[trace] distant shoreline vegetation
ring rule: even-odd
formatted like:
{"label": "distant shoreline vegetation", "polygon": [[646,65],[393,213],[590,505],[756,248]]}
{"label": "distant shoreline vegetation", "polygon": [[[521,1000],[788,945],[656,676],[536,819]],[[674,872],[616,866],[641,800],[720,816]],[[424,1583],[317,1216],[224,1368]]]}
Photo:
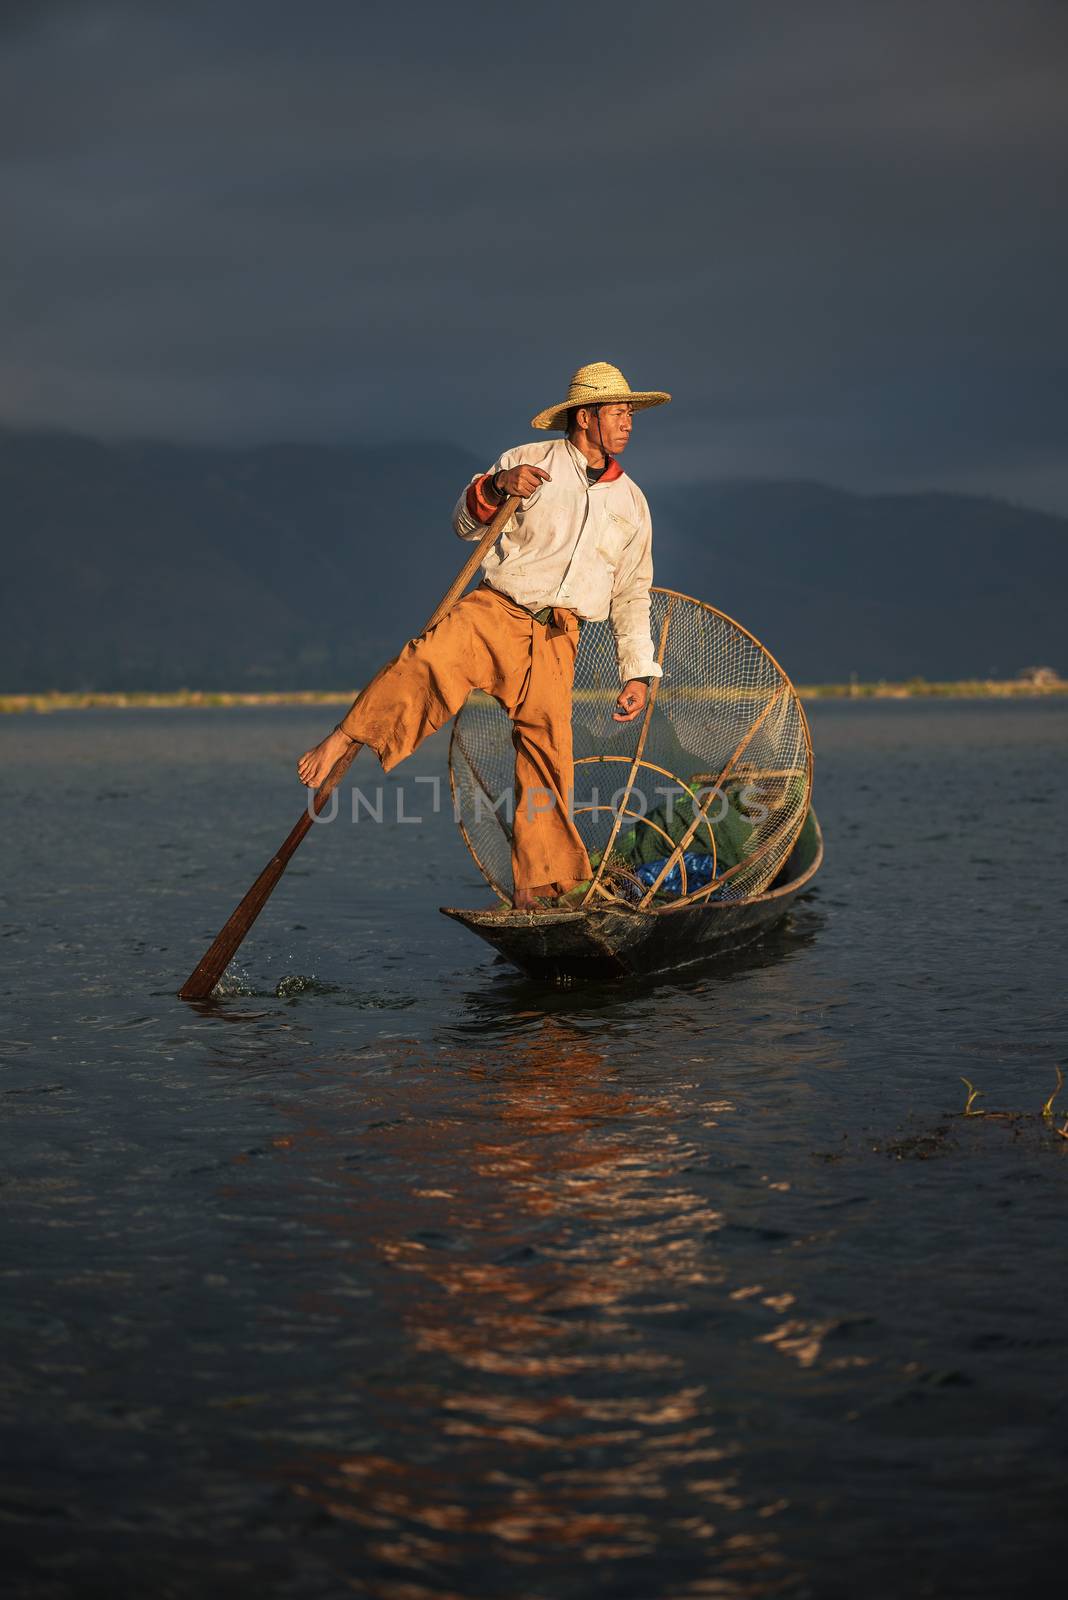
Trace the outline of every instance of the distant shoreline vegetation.
{"label": "distant shoreline vegetation", "polygon": [[[174,691],[136,691],[114,692],[82,691],[0,695],[0,714],[39,713],[89,709],[159,709],[350,705],[356,691],[279,691],[275,692],[195,691],[185,689]],[[840,699],[906,699],[917,698],[1002,699],[1040,698],[1068,694],[1068,680],[1044,674],[1040,677],[934,682],[917,676],[905,682],[857,682],[796,685],[803,700]]]}

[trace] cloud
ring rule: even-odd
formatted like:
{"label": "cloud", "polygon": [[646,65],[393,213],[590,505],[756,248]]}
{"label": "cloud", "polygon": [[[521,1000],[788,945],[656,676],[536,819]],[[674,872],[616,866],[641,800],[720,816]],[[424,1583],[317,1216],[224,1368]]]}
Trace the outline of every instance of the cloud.
{"label": "cloud", "polygon": [[534,14],[489,4],[395,8],[190,1],[179,8],[59,4],[14,31],[0,67],[0,122],[15,240],[0,268],[6,315],[0,415],[109,433],[152,432],[195,438],[370,435],[450,437],[492,454],[525,435],[530,414],[557,396],[574,364],[605,356],[640,383],[672,389],[677,401],[636,434],[634,454],[648,472],[806,473],[854,483],[999,482],[1068,496],[1066,336],[1061,307],[1068,229],[1060,202],[1068,159],[1065,8],[1057,4],[810,4],[617,6],[608,15],[549,2]]}

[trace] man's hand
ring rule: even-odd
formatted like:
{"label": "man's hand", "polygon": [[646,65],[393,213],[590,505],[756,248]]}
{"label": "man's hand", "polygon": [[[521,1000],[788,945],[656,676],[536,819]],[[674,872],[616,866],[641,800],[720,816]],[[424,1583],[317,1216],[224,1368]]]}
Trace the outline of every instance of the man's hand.
{"label": "man's hand", "polygon": [[306,752],[299,760],[297,768],[301,780],[308,788],[318,789],[336,762],[355,742],[335,728],[320,744]]}
{"label": "man's hand", "polygon": [[504,497],[517,496],[524,500],[531,496],[539,488],[541,483],[551,481],[550,474],[535,466],[521,464],[510,469],[502,469],[495,474],[493,482]]}
{"label": "man's hand", "polygon": [[622,689],[617,700],[617,709],[613,714],[613,720],[627,722],[635,719],[645,707],[648,696],[648,687],[642,679],[629,681]]}

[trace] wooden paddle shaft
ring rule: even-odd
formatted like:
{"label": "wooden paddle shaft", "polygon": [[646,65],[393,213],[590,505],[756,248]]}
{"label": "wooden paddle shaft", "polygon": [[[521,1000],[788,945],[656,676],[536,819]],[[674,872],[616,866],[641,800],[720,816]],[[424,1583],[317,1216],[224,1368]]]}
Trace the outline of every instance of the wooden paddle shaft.
{"label": "wooden paddle shaft", "polygon": [[[191,1000],[204,999],[209,996],[272,893],[292,856],[362,747],[356,741],[342,754],[316,792],[312,811],[306,808],[280,848],[255,881],[179,991],[179,997]],[[464,566],[427,623],[424,632],[436,625],[463,594],[485,556],[520,503],[519,497],[509,497],[499,509]]]}

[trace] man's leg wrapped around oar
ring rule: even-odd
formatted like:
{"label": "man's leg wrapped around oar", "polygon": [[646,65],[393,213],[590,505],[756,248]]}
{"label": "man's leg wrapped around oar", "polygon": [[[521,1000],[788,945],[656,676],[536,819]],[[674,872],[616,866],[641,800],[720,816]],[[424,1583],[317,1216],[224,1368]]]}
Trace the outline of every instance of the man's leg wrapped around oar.
{"label": "man's leg wrapped around oar", "polygon": [[560,895],[590,876],[589,859],[569,812],[568,799],[573,783],[571,731],[571,690],[579,626],[574,614],[557,608],[545,622],[539,622],[527,610],[485,584],[460,600],[436,626],[411,642],[365,688],[339,726],[343,733],[375,750],[385,771],[390,771],[459,711],[473,688],[492,694],[512,720],[516,755],[516,791],[512,859],[516,900]]}

